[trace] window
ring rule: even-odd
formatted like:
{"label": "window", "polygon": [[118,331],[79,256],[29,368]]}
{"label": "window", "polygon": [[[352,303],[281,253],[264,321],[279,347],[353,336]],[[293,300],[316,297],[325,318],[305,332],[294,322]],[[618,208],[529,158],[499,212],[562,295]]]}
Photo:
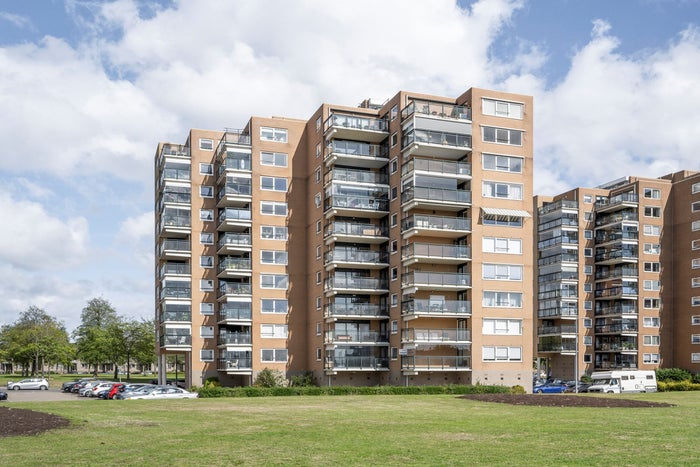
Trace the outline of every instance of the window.
{"label": "window", "polygon": [[317,221],[316,226],[316,232],[318,235],[321,231],[322,227],[321,221]]}
{"label": "window", "polygon": [[390,244],[390,253],[393,254],[397,253],[398,251],[398,244],[397,240],[392,240]]}
{"label": "window", "polygon": [[392,148],[397,145],[398,141],[398,135],[396,132],[391,135],[391,146]]}
{"label": "window", "polygon": [[314,197],[314,203],[316,208],[320,208],[321,204],[321,194],[319,191]]}
{"label": "window", "polygon": [[660,318],[658,317],[644,317],[643,320],[643,327],[647,327],[658,328],[660,327]]}
{"label": "window", "polygon": [[644,225],[643,227],[643,231],[645,235],[652,236],[660,236],[661,230],[661,226],[653,225]]}
{"label": "window", "polygon": [[202,150],[213,150],[213,140],[211,139],[200,138],[199,141],[199,148]]}
{"label": "window", "polygon": [[482,322],[482,333],[485,335],[522,335],[522,320],[518,319],[492,319],[484,318]]}
{"label": "window", "polygon": [[691,249],[694,250],[700,250],[700,239],[696,240],[692,240],[691,243]]}
{"label": "window", "polygon": [[644,353],[643,356],[643,363],[648,364],[658,364],[660,361],[660,354],[656,353]]}
{"label": "window", "polygon": [[586,363],[592,363],[592,354],[584,354],[583,358],[583,362]]}
{"label": "window", "polygon": [[483,361],[521,361],[522,357],[522,352],[521,347],[484,346],[482,349],[482,355]]}
{"label": "window", "polygon": [[643,338],[643,344],[646,346],[659,346],[660,344],[660,336],[656,335],[644,335]]}
{"label": "window", "polygon": [[691,362],[696,363],[700,363],[700,353],[691,353]]}
{"label": "window", "polygon": [[696,307],[700,306],[700,296],[693,296],[695,297],[691,297],[691,306]]}
{"label": "window", "polygon": [[288,353],[287,349],[261,349],[261,362],[275,362],[282,363],[287,362]]}
{"label": "window", "polygon": [[391,347],[391,352],[390,356],[391,360],[397,360],[398,358],[398,351],[397,347]]}
{"label": "window", "polygon": [[592,288],[593,284],[589,283],[585,283],[584,286],[584,292],[592,292]]}
{"label": "window", "polygon": [[584,195],[583,198],[583,202],[587,204],[591,204],[592,202],[592,195]]}
{"label": "window", "polygon": [[212,164],[204,163],[200,163],[200,174],[203,175],[213,175],[213,166]]}
{"label": "window", "polygon": [[214,234],[212,233],[207,233],[203,232],[201,233],[200,234],[200,243],[204,245],[210,245],[214,243]]}
{"label": "window", "polygon": [[284,153],[274,152],[260,152],[260,164],[265,166],[286,167],[288,166],[288,154]]}
{"label": "window", "polygon": [[691,224],[691,229],[692,231],[696,231],[700,230],[700,220],[696,220],[698,221],[693,221]]}
{"label": "window", "polygon": [[203,291],[213,291],[214,289],[214,281],[212,280],[200,280],[200,290]]}
{"label": "window", "polygon": [[589,346],[593,345],[592,344],[592,336],[585,335],[587,336],[583,336],[583,341],[584,345]]}
{"label": "window", "polygon": [[647,217],[652,217],[657,218],[661,217],[661,208],[659,207],[650,207],[648,206],[644,208],[644,216]]}
{"label": "window", "polygon": [[490,198],[497,198],[517,200],[522,200],[523,185],[519,184],[515,184],[487,181],[482,182],[482,196]]}
{"label": "window", "polygon": [[592,211],[588,211],[584,212],[584,220],[586,221],[590,221],[593,219],[593,215]]}
{"label": "window", "polygon": [[200,352],[200,360],[203,361],[213,361],[214,359],[214,352],[213,350],[201,349]]}
{"label": "window", "polygon": [[287,179],[282,177],[260,176],[261,190],[287,192]]}
{"label": "window", "polygon": [[391,109],[390,112],[390,120],[393,120],[397,118],[398,114],[398,105],[394,105]]}
{"label": "window", "polygon": [[321,322],[316,322],[316,335],[319,336],[322,334],[322,326]]}
{"label": "window", "polygon": [[590,318],[584,318],[583,321],[583,327],[586,328],[591,328],[592,326],[592,319]]}
{"label": "window", "polygon": [[287,289],[288,283],[288,275],[284,274],[260,274],[261,288],[272,289]]}
{"label": "window", "polygon": [[694,288],[700,287],[700,277],[695,277],[691,278],[691,287]]}
{"label": "window", "polygon": [[277,226],[267,226],[263,225],[261,228],[261,238],[265,239],[280,240],[287,240],[288,232],[287,227]]}
{"label": "window", "polygon": [[204,268],[212,268],[214,264],[213,257],[211,256],[200,256],[200,266]]}
{"label": "window", "polygon": [[661,284],[660,286],[660,281],[656,280],[644,280],[643,283],[643,290],[650,291],[656,291],[660,290]]}
{"label": "window", "polygon": [[322,116],[319,116],[316,121],[316,129],[317,133],[320,132],[322,125]]}
{"label": "window", "polygon": [[315,149],[316,157],[317,158],[319,158],[321,155],[322,151],[321,147],[321,143],[318,143],[316,146],[316,151]]}
{"label": "window", "polygon": [[264,141],[271,141],[276,142],[287,143],[288,139],[288,133],[287,129],[276,128],[264,127],[260,127],[260,139]]}
{"label": "window", "polygon": [[516,227],[521,228],[523,225],[523,218],[519,216],[502,215],[490,214],[485,213],[482,220],[484,225],[489,225],[509,227]]}
{"label": "window", "polygon": [[398,187],[394,186],[392,187],[391,188],[391,200],[395,200],[397,198],[398,194]]}
{"label": "window", "polygon": [[260,337],[265,338],[288,338],[288,326],[281,324],[260,324]]}
{"label": "window", "polygon": [[392,320],[391,323],[391,334],[397,334],[398,332],[398,321],[396,320]]}
{"label": "window", "polygon": [[261,313],[270,314],[286,314],[288,310],[288,301],[285,299],[261,299]]}
{"label": "window", "polygon": [[398,279],[398,270],[396,267],[392,267],[394,268],[391,268],[391,280],[394,281]]}
{"label": "window", "polygon": [[207,209],[201,209],[200,212],[200,219],[203,221],[213,221],[214,219],[214,215],[213,210]]}
{"label": "window", "polygon": [[584,230],[584,238],[587,239],[592,239],[593,237],[593,231],[591,230]]}
{"label": "window", "polygon": [[499,280],[522,281],[523,265],[494,264],[484,263],[482,266],[482,276],[484,280]]}
{"label": "window", "polygon": [[661,193],[659,189],[645,188],[644,189],[643,194],[644,198],[651,199],[661,199]]}
{"label": "window", "polygon": [[261,201],[260,206],[260,213],[264,215],[287,216],[287,203],[281,202]]}
{"label": "window", "polygon": [[287,265],[287,261],[288,255],[287,251],[279,250],[261,250],[261,263],[266,264]]}
{"label": "window", "polygon": [[322,349],[317,347],[316,350],[316,359],[317,361],[321,361],[322,359]]}
{"label": "window", "polygon": [[700,315],[695,315],[691,317],[691,324],[694,325],[700,325]]}
{"label": "window", "polygon": [[660,272],[660,262],[644,262],[643,267],[645,272],[653,272],[657,273]]}
{"label": "window", "polygon": [[203,198],[213,198],[213,186],[200,186],[200,196]]}
{"label": "window", "polygon": [[490,127],[482,127],[482,133],[483,141],[501,144],[505,144],[518,146],[522,146],[522,131],[509,129]]}
{"label": "window", "polygon": [[583,302],[584,310],[592,310],[592,301],[585,301]]}
{"label": "window", "polygon": [[644,253],[649,254],[659,255],[660,253],[660,244],[644,243]]}
{"label": "window", "polygon": [[316,258],[318,261],[321,257],[321,246],[317,246],[316,249]]}
{"label": "window", "polygon": [[319,271],[317,271],[316,274],[316,283],[317,285],[321,284],[322,278],[321,272]]}
{"label": "window", "polygon": [[522,308],[522,293],[516,292],[488,291],[483,292],[482,306],[487,307],[517,308]]}
{"label": "window", "polygon": [[214,304],[212,303],[206,303],[202,302],[201,304],[200,302],[200,314],[203,315],[213,315],[214,313]]}
{"label": "window", "polygon": [[391,215],[391,227],[396,227],[398,222],[398,215],[394,213],[394,214]]}
{"label": "window", "polygon": [[214,336],[214,327],[212,326],[201,326],[200,329],[200,336],[203,338],[213,338]]}
{"label": "window", "polygon": [[691,336],[691,344],[700,344],[700,334],[694,334],[692,335]]}
{"label": "window", "polygon": [[396,294],[392,294],[391,297],[391,307],[394,307],[398,306],[398,295]]}
{"label": "window", "polygon": [[398,160],[396,157],[392,159],[390,163],[390,170],[391,174],[396,173],[398,169]]}
{"label": "window", "polygon": [[321,169],[320,167],[316,169],[315,174],[315,183],[320,183],[321,179]]}
{"label": "window", "polygon": [[691,188],[691,193],[694,194],[700,192],[700,182],[693,184]]}
{"label": "window", "polygon": [[696,269],[700,268],[700,258],[695,258],[691,260],[691,267],[692,269]]}
{"label": "window", "polygon": [[592,248],[584,248],[584,257],[591,257],[593,256],[593,252]]}
{"label": "window", "polygon": [[482,153],[483,170],[488,170],[505,172],[516,173],[522,173],[523,159],[519,157],[492,154]]}
{"label": "window", "polygon": [[518,254],[522,254],[522,239],[512,238],[484,237],[483,239],[482,248],[483,252],[492,253]]}
{"label": "window", "polygon": [[660,299],[656,298],[645,298],[644,300],[643,307],[646,309],[659,309],[660,307]]}
{"label": "window", "polygon": [[321,309],[322,305],[321,297],[316,296],[316,309],[319,310]]}
{"label": "window", "polygon": [[593,267],[590,265],[585,265],[584,268],[584,274],[587,275],[591,275],[593,272]]}
{"label": "window", "polygon": [[482,111],[484,115],[496,116],[501,117],[517,119],[523,119],[523,104],[511,102],[482,98]]}

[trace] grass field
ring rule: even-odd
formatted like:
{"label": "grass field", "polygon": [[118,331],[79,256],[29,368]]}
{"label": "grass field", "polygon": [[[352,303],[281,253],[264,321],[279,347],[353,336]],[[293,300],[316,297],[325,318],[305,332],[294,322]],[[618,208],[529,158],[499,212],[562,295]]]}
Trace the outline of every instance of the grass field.
{"label": "grass field", "polygon": [[676,407],[633,409],[549,408],[483,403],[446,396],[344,396],[207,399],[175,401],[75,401],[47,403],[14,403],[9,406],[48,412],[70,418],[72,426],[31,437],[9,437],[0,440],[0,464],[7,465],[123,464],[127,465],[430,465],[700,465],[700,451],[697,444],[700,433],[700,392],[643,394],[625,397],[674,403]]}

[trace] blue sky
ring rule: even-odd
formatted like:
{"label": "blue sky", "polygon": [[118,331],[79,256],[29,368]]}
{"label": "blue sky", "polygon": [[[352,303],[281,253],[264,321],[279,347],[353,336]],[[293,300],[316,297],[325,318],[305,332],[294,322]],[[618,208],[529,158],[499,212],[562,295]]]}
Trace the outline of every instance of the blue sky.
{"label": "blue sky", "polygon": [[29,305],[39,306],[65,322],[70,331],[78,324],[81,309],[90,298],[100,296],[110,301],[121,315],[153,317],[153,155],[158,141],[184,142],[189,127],[218,129],[243,126],[250,115],[306,118],[323,102],[353,105],[368,97],[384,100],[400,89],[454,96],[473,86],[534,95],[535,193],[552,194],[579,185],[593,186],[625,175],[658,176],[680,169],[700,170],[695,143],[700,122],[700,0],[430,0],[343,1],[313,0],[195,0],[161,1],[0,0],[0,197],[0,215],[6,225],[0,231],[0,324],[13,322]]}

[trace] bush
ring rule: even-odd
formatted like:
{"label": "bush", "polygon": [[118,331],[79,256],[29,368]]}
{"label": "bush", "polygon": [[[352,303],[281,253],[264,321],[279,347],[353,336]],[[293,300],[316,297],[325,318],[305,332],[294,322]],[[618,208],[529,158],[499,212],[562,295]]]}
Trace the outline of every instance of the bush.
{"label": "bush", "polygon": [[511,393],[514,394],[525,394],[526,392],[524,387],[519,385],[516,385],[511,388]]}
{"label": "bush", "polygon": [[291,377],[290,386],[297,387],[310,387],[315,385],[314,377],[312,372],[307,372],[302,375],[295,375]]}
{"label": "bush", "polygon": [[272,370],[268,368],[265,368],[259,372],[253,385],[253,386],[265,388],[272,388],[284,386],[285,380],[280,371]]}
{"label": "bush", "polygon": [[689,380],[684,381],[671,381],[667,382],[659,381],[658,384],[658,392],[683,391],[700,391],[700,384],[693,383]]}
{"label": "bush", "polygon": [[657,381],[662,382],[670,382],[691,381],[691,373],[683,369],[677,368],[666,368],[664,369],[656,369],[656,375]]}
{"label": "bush", "polygon": [[209,385],[198,390],[200,398],[227,397],[256,397],[279,396],[310,396],[327,395],[332,396],[355,395],[430,395],[449,394],[460,395],[464,394],[495,393],[524,393],[524,389],[521,385],[516,387],[478,385],[414,386],[373,386],[369,387],[339,386],[324,387],[312,386],[287,387],[283,386],[268,387],[256,386],[229,388]]}

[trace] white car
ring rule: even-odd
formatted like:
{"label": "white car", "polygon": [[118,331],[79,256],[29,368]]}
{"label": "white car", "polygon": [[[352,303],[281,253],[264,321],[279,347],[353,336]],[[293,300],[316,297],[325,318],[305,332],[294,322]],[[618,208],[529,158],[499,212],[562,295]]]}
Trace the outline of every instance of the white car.
{"label": "white car", "polygon": [[128,399],[129,400],[142,400],[147,399],[147,400],[170,399],[193,399],[198,397],[198,393],[190,392],[175,386],[158,386],[147,392],[139,393],[140,394],[132,393]]}
{"label": "white car", "polygon": [[49,386],[48,381],[44,378],[29,378],[16,382],[8,381],[7,386],[8,390],[33,389],[48,390]]}

